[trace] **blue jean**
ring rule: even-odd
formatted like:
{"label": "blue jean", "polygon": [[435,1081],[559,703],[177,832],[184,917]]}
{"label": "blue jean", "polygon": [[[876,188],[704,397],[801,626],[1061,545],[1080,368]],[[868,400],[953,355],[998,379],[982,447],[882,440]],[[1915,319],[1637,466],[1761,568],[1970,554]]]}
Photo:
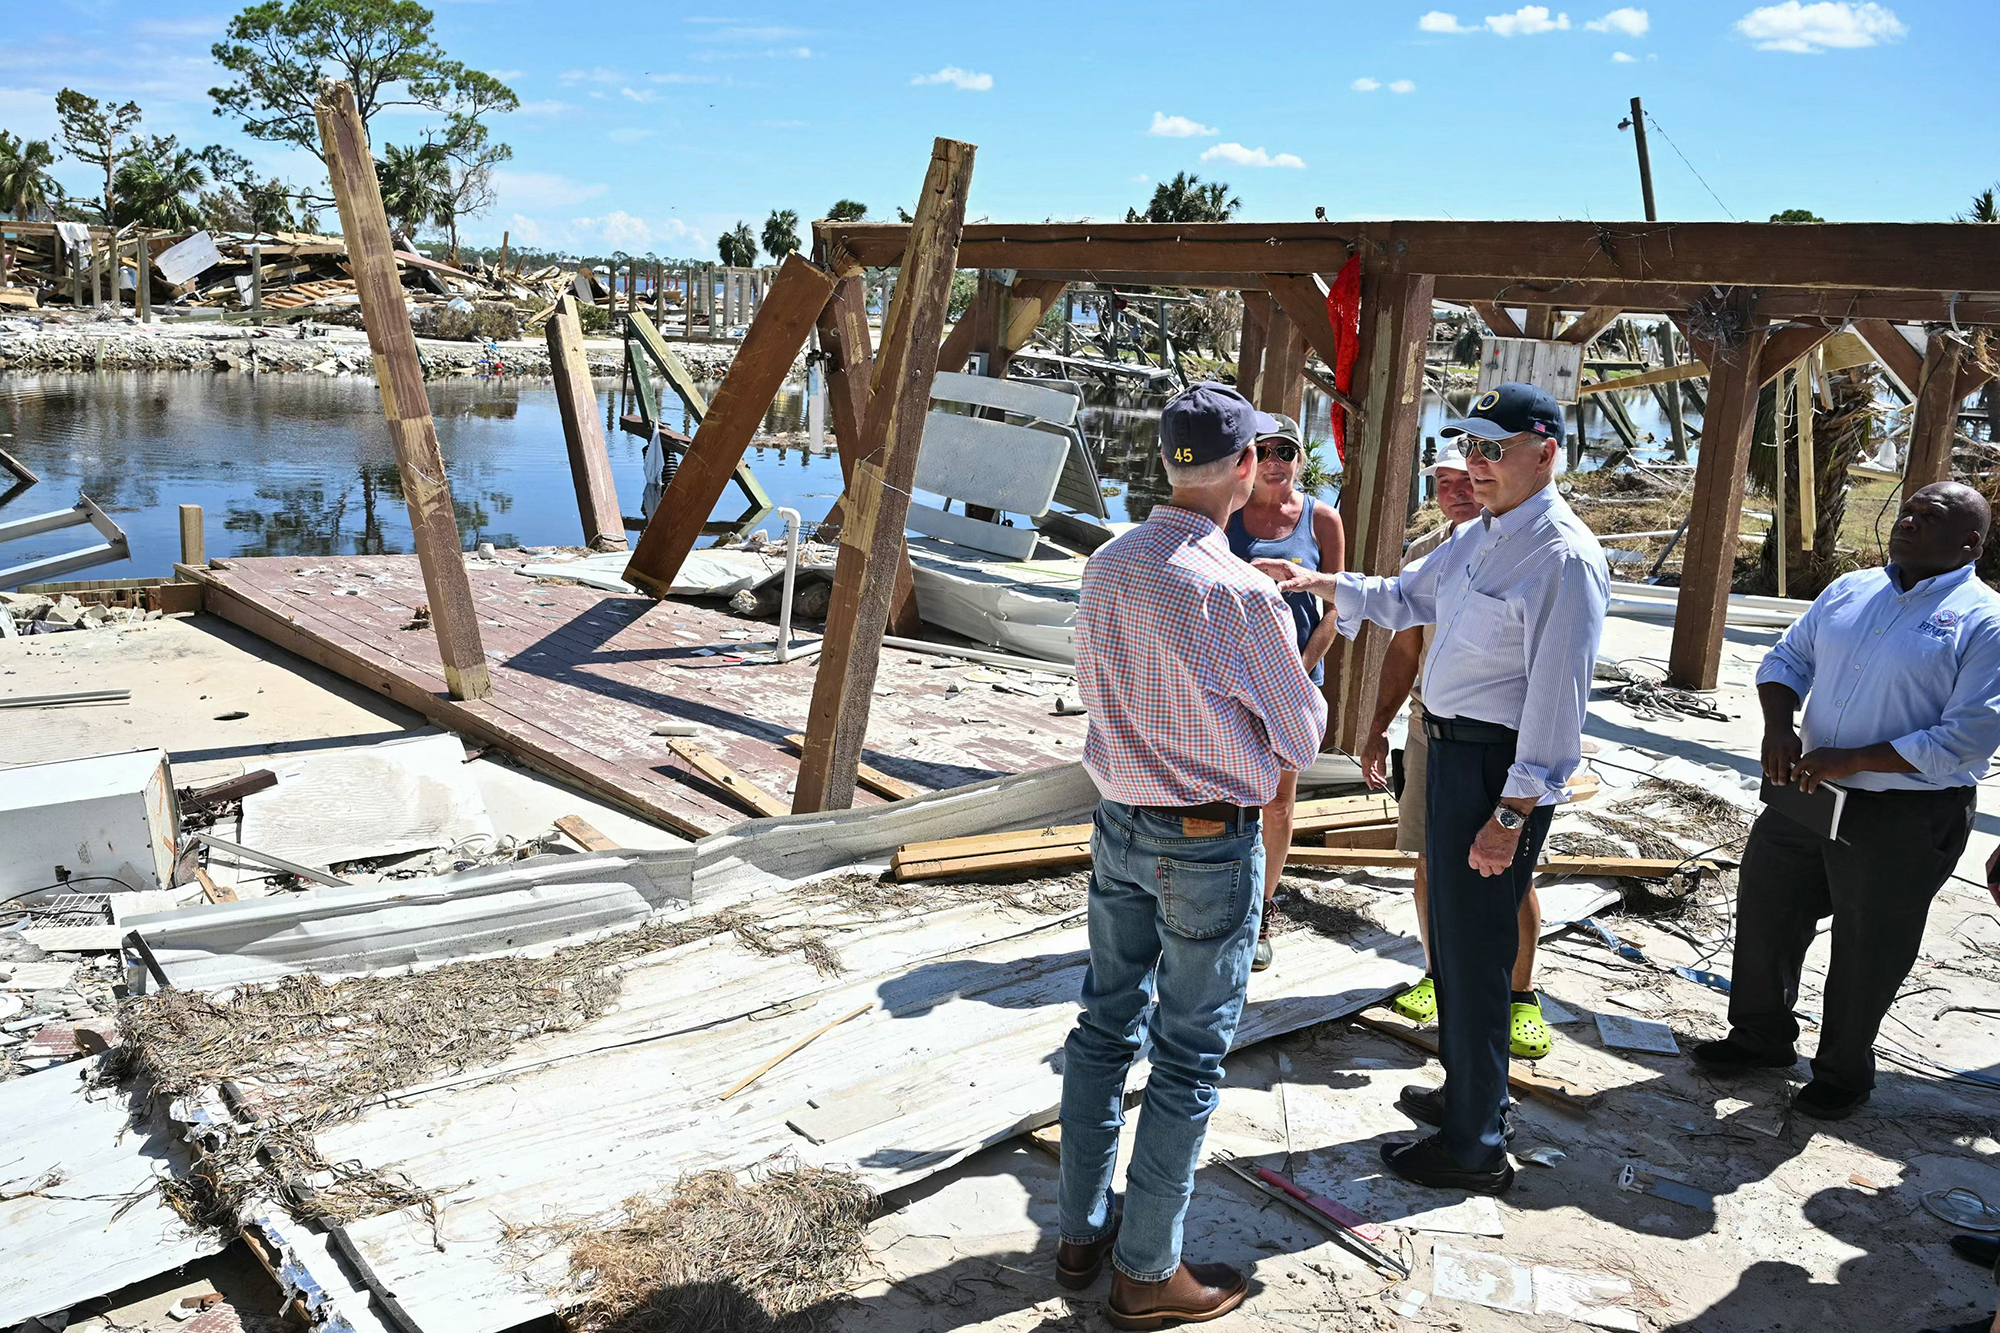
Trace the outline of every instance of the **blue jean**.
{"label": "blue jean", "polygon": [[1134,1281],[1162,1281],[1177,1270],[1187,1204],[1208,1118],[1220,1098],[1216,1086],[1240,1017],[1261,917],[1264,858],[1258,822],[1242,821],[1213,836],[1185,837],[1180,823],[1126,804],[1103,801],[1095,816],[1088,921],[1090,960],[1083,987],[1081,1014],[1064,1047],[1060,1219],[1063,1240],[1085,1244],[1102,1238],[1112,1226],[1111,1192],[1128,1069],[1148,1040],[1152,1065],[1128,1171],[1123,1219],[1112,1258],[1116,1267]]}

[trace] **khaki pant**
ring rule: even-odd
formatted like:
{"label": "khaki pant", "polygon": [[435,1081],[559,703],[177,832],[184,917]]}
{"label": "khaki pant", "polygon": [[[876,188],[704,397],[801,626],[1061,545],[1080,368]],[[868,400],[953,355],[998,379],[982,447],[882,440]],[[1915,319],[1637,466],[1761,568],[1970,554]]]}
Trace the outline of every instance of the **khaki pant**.
{"label": "khaki pant", "polygon": [[1424,713],[1420,703],[1411,702],[1409,729],[1404,750],[1404,787],[1398,803],[1396,850],[1421,853],[1425,850],[1428,741],[1424,728]]}

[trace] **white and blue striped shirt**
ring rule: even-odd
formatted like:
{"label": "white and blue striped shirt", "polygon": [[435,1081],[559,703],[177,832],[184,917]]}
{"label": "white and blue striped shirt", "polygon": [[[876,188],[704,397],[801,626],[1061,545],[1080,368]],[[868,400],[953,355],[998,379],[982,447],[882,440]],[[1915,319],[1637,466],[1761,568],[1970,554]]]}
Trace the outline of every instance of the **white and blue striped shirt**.
{"label": "white and blue striped shirt", "polygon": [[1840,780],[1840,785],[1865,790],[1931,790],[1976,785],[2000,744],[2000,596],[1980,581],[1971,564],[1901,590],[1888,567],[1851,572],[1829,585],[1759,664],[1756,682],[1785,684],[1805,701],[1800,738],[1806,752],[1819,747],[1858,748],[1886,741],[1918,771],[1911,773],[1861,772]]}
{"label": "white and blue striped shirt", "polygon": [[1597,539],[1549,485],[1503,515],[1487,514],[1458,528],[1440,548],[1392,578],[1340,574],[1333,599],[1339,633],[1352,638],[1365,619],[1399,630],[1424,623],[1438,626],[1422,669],[1424,710],[1436,718],[1475,719],[1516,729],[1520,739],[1502,796],[1555,804],[1565,799],[1564,787],[1581,759],[1581,734],[1608,598],[1608,570]]}

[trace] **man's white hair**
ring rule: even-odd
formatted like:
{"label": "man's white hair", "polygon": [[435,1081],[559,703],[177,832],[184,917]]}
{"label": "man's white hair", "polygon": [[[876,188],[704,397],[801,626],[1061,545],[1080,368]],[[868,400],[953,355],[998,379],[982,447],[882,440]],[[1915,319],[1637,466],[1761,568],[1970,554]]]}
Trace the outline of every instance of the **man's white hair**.
{"label": "man's white hair", "polygon": [[1166,476],[1171,486],[1186,489],[1203,489],[1222,485],[1231,481],[1242,455],[1240,451],[1227,457],[1200,464],[1181,465],[1162,458]]}

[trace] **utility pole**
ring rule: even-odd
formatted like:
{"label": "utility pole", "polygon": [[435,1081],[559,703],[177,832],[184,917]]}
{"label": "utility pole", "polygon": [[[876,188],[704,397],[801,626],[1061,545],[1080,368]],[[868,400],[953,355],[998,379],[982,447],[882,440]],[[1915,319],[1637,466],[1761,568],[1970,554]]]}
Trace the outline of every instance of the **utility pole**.
{"label": "utility pole", "polygon": [[[1640,97],[1631,98],[1629,124],[1634,133],[1646,220],[1653,223],[1657,218],[1643,108]],[[1664,386],[1664,396],[1671,436],[1672,454],[1674,462],[1686,462],[1688,457],[1687,437],[1684,424],[1681,388],[1677,381]],[[1673,323],[1669,319],[1660,326],[1663,367],[1672,368],[1678,364]],[[1635,346],[1630,349],[1636,355],[1640,349]]]}

